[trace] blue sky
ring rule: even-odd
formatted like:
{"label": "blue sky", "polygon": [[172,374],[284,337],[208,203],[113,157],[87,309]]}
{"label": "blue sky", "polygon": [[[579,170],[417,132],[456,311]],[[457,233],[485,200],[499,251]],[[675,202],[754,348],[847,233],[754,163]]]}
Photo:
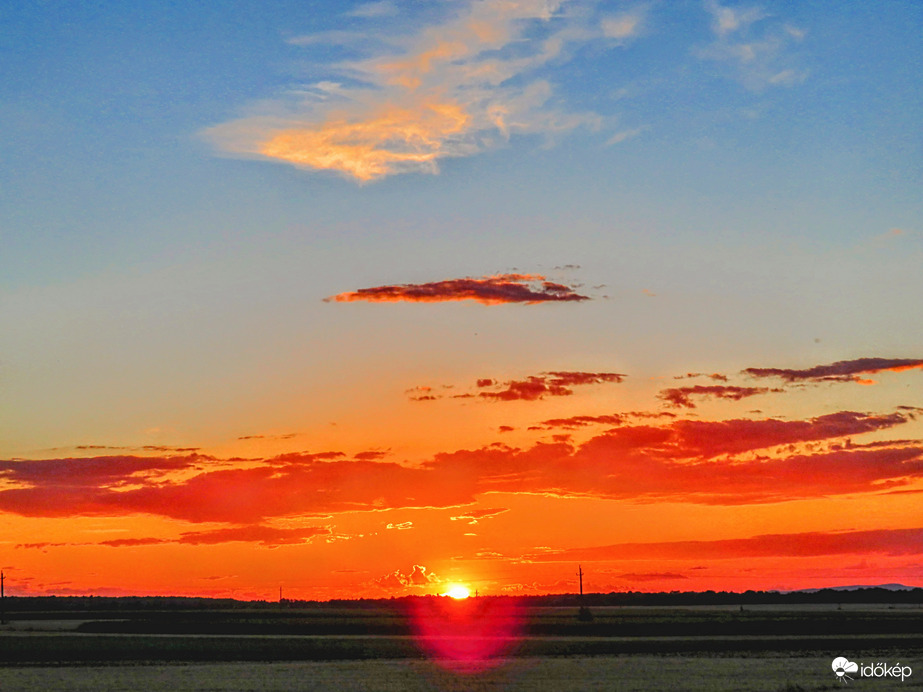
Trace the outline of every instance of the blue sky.
{"label": "blue sky", "polygon": [[[915,3],[890,3],[885,11],[855,2],[832,9],[815,3],[762,5],[758,20],[727,44],[780,40],[759,65],[743,65],[715,50],[714,12],[698,2],[659,4],[571,3],[563,8],[602,18],[633,12],[644,18],[636,35],[623,40],[575,41],[566,58],[535,71],[534,79],[549,79],[555,100],[569,113],[596,113],[603,119],[598,131],[579,129],[556,136],[549,150],[540,135],[513,138],[496,149],[461,160],[441,159],[439,180],[385,180],[376,189],[347,187],[333,177],[217,159],[201,132],[300,87],[339,76],[330,63],[343,61],[344,50],[325,43],[304,45],[291,42],[333,30],[380,36],[383,30],[411,34],[422,22],[416,4],[389,6],[367,18],[347,16],[343,3],[210,4],[208,9],[158,3],[30,5],[5,10],[3,103],[5,176],[2,184],[6,285],[43,283],[225,242],[227,232],[261,243],[260,235],[311,218],[363,226],[368,216],[440,216],[442,208],[463,219],[509,211],[555,217],[578,206],[606,220],[616,211],[666,217],[670,235],[699,236],[707,226],[752,226],[756,211],[768,234],[810,238],[833,244],[912,225],[919,216],[920,151],[919,8]],[[435,3],[424,16],[438,19],[459,11],[457,3]],[[771,72],[797,75],[780,87],[765,83]],[[638,132],[619,144],[605,145],[614,135]],[[811,218],[810,229],[798,228],[803,217]],[[750,5],[731,6],[744,17]]]}
{"label": "blue sky", "polygon": [[[508,444],[531,445],[537,419],[663,409],[658,392],[686,373],[733,374],[754,366],[799,369],[866,358],[911,359],[922,355],[923,107],[923,7],[920,3],[514,0],[384,2],[17,3],[0,14],[0,455],[32,459],[130,449],[139,454],[194,447],[217,458],[325,449],[384,450],[410,463],[447,451],[495,443],[500,426]],[[875,368],[820,387],[794,387],[757,404],[716,395],[689,416],[809,418],[825,414],[919,406],[919,370],[898,364],[873,388],[855,384]],[[479,291],[498,283],[564,286],[590,300],[519,305],[446,298],[443,302],[324,302],[327,297],[376,288],[438,290],[467,277]],[[442,394],[470,391],[478,379],[533,383],[556,372],[629,374],[617,392],[586,386],[577,395],[484,406]],[[430,406],[408,393],[435,392]]]}
{"label": "blue sky", "polygon": [[[789,322],[797,333],[829,330],[851,354],[872,341],[900,349],[920,336],[906,319],[921,285],[915,269],[920,249],[920,6],[891,2],[885,11],[858,2],[831,7],[815,3],[557,3],[550,19],[535,19],[546,3],[527,3],[506,20],[506,46],[464,58],[470,68],[497,56],[514,67],[494,102],[514,102],[531,84],[547,84],[546,102],[521,112],[522,134],[482,130],[490,143],[473,145],[470,155],[436,158],[437,172],[400,172],[360,185],[347,174],[237,157],[211,134],[262,114],[286,113],[300,122],[322,117],[326,104],[299,96],[337,82],[345,108],[353,98],[382,98],[374,89],[354,91],[363,82],[352,66],[425,50],[426,39],[491,6],[456,2],[360,4],[356,3],[211,3],[207,8],[163,3],[28,5],[7,9],[3,25],[2,142],[5,162],[0,213],[5,250],[0,260],[7,302],[27,324],[6,337],[25,355],[39,339],[55,360],[49,333],[29,331],[44,323],[53,334],[64,321],[90,331],[80,348],[92,354],[96,340],[145,339],[156,371],[169,370],[168,341],[180,339],[191,352],[246,340],[254,326],[283,335],[293,320],[325,325],[330,316],[319,298],[356,287],[518,270],[550,272],[563,264],[581,265],[574,277],[612,293],[605,309],[641,310],[631,339],[646,341],[645,329],[658,323],[688,324],[683,338],[703,343],[750,331],[757,340],[782,338],[772,323]],[[663,313],[633,303],[643,291],[695,297],[693,304]],[[432,88],[483,89],[483,84],[436,71]],[[849,334],[859,311],[886,335]],[[534,62],[547,39],[559,36],[564,46],[552,60]],[[609,330],[596,318],[584,343],[608,342]],[[732,329],[709,318],[710,307],[735,315]],[[80,372],[80,357],[62,342],[64,359]],[[61,385],[27,378],[32,392]],[[407,95],[383,86],[377,90],[397,100]],[[513,61],[524,56],[535,63],[518,71]]]}

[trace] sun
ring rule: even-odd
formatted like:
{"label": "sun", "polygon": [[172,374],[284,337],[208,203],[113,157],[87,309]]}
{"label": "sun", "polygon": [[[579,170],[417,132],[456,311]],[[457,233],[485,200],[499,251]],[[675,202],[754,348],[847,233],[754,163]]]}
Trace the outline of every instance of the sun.
{"label": "sun", "polygon": [[465,599],[470,596],[470,591],[466,586],[456,584],[450,586],[442,595],[450,597],[457,600]]}

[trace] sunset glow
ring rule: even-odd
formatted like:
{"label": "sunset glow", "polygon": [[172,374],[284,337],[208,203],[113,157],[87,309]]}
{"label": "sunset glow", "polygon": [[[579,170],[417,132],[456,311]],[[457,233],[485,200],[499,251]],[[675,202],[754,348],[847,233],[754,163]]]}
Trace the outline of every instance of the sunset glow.
{"label": "sunset glow", "polygon": [[17,3],[4,10],[0,197],[0,559],[6,595],[179,595],[265,600],[392,598],[435,601],[416,610],[417,635],[442,659],[468,662],[500,656],[521,625],[493,596],[567,593],[592,592],[798,590],[842,585],[923,584],[923,314],[923,229],[919,3],[787,3],[780,0],[625,3],[606,0],[409,0],[230,3]]}
{"label": "sunset glow", "polygon": [[450,597],[457,600],[465,599],[470,596],[470,592],[467,587],[460,585],[451,585],[443,595]]}

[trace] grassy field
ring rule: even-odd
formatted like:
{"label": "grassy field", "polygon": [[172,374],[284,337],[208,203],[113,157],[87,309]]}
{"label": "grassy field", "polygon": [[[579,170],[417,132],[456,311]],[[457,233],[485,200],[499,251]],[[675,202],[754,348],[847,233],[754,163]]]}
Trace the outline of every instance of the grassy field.
{"label": "grassy field", "polygon": [[532,608],[492,613],[488,604],[439,602],[435,613],[448,624],[435,635],[426,629],[428,639],[462,640],[462,651],[478,650],[477,640],[492,638],[469,626],[498,616],[504,646],[485,661],[432,660],[434,651],[405,607],[382,604],[369,608],[300,608],[135,612],[35,612],[0,629],[0,690],[299,690],[741,690],[795,691],[843,688],[829,664],[838,655],[857,661],[908,665],[916,672],[904,680],[863,678],[851,686],[861,689],[923,689],[923,612],[918,606],[813,606],[593,608],[593,622],[578,622],[574,608]]}
{"label": "grassy field", "polygon": [[[626,692],[673,691],[795,692],[844,689],[831,670],[829,656],[762,655],[744,657],[707,655],[683,656],[634,656],[519,658],[503,661],[501,665],[479,673],[466,674],[444,669],[434,662],[414,660],[375,660],[330,662],[166,664],[99,666],[53,666],[0,668],[0,689],[11,692],[43,690],[56,691],[143,690],[147,692],[180,692],[204,690],[248,690],[264,692],[290,692],[294,690],[343,691],[505,691],[618,690]],[[859,690],[923,690],[923,675],[903,681],[856,679],[848,687]]]}

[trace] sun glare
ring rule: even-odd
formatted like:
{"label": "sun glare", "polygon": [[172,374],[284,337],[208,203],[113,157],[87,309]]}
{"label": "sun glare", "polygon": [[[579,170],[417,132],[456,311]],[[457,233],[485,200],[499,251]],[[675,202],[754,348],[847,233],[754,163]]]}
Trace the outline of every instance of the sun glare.
{"label": "sun glare", "polygon": [[457,600],[469,598],[470,594],[469,589],[461,585],[453,585],[443,594]]}

